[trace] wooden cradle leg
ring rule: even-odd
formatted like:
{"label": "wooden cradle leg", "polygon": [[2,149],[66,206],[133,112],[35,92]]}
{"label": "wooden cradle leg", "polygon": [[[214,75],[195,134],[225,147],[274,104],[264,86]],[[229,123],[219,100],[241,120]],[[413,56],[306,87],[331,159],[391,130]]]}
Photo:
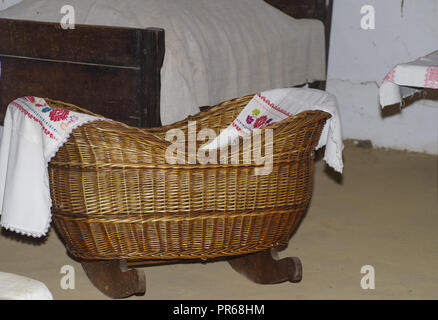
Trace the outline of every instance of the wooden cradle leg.
{"label": "wooden cradle leg", "polygon": [[263,284],[273,284],[287,281],[294,282],[299,282],[302,278],[302,268],[301,261],[295,257],[289,257],[279,260],[273,257],[277,257],[277,249],[274,248],[260,252],[228,259],[228,261],[234,270],[245,276],[250,280],[256,283]]}
{"label": "wooden cradle leg", "polygon": [[144,272],[136,269],[129,269],[125,260],[113,260],[111,261],[85,261],[81,262],[83,268],[93,285],[106,295],[112,298],[125,298],[135,294],[140,295],[144,294],[146,290],[146,282]]}

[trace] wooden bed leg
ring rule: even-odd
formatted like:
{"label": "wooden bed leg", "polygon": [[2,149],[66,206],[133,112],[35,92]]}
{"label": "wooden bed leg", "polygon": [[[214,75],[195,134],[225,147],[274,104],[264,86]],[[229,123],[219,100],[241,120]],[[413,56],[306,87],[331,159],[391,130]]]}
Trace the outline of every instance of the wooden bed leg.
{"label": "wooden bed leg", "polygon": [[110,261],[82,261],[81,264],[88,277],[96,288],[109,297],[118,299],[128,297],[132,295],[143,295],[146,290],[146,282],[144,272],[136,269],[129,269],[125,260],[114,260]]}
{"label": "wooden bed leg", "polygon": [[301,261],[295,257],[289,257],[279,260],[276,259],[277,249],[274,248],[269,250],[228,259],[228,261],[234,270],[245,276],[250,280],[256,283],[263,284],[274,284],[287,281],[294,282],[300,282],[302,278],[302,268]]}

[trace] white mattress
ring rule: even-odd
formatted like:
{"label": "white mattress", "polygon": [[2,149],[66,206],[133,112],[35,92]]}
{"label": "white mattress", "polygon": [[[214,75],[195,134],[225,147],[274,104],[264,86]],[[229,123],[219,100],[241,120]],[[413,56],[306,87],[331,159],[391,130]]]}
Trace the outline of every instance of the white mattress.
{"label": "white mattress", "polygon": [[[162,72],[161,117],[164,125],[184,118],[188,115],[197,113],[199,106],[216,104],[221,101],[268,89],[293,86],[308,81],[325,79],[325,60],[324,27],[320,21],[307,19],[297,20],[288,16],[261,0],[100,0],[71,0],[67,3],[74,6],[76,15],[76,24],[88,24],[145,28],[150,27],[160,27],[166,30],[166,53]],[[53,0],[24,0],[23,2],[0,13],[0,17],[7,18],[56,22],[60,22],[62,17],[60,11],[65,2]]]}

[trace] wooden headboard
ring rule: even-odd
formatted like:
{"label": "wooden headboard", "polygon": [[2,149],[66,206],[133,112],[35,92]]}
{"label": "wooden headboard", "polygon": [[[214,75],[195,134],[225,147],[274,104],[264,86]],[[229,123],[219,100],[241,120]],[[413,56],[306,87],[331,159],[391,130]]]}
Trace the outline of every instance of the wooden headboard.
{"label": "wooden headboard", "polygon": [[0,19],[0,123],[2,123],[7,105],[16,98],[26,95],[45,97],[70,102],[116,120],[137,126],[160,126],[159,102],[160,98],[160,73],[164,55],[164,29],[141,29],[114,27],[76,25],[75,30],[63,30],[59,23],[50,23],[18,20]]}

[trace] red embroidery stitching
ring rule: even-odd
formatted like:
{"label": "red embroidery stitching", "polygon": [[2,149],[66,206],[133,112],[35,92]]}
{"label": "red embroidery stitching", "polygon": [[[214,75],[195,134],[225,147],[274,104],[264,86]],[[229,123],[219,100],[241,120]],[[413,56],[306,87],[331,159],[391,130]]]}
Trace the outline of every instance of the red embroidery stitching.
{"label": "red embroidery stitching", "polygon": [[50,112],[49,116],[51,120],[55,122],[67,119],[67,117],[69,114],[69,110],[63,109],[54,109]]}
{"label": "red embroidery stitching", "polygon": [[425,87],[428,88],[438,88],[438,67],[431,66],[433,67],[428,67],[426,72],[425,79]]}
{"label": "red embroidery stitching", "polygon": [[267,104],[272,108],[288,116],[288,117],[292,116],[292,114],[284,110],[273,103],[267,98],[266,97],[261,95],[261,93],[257,93],[257,95],[261,100]]}
{"label": "red embroidery stitching", "polygon": [[40,124],[45,134],[49,136],[51,138],[55,140],[58,140],[52,133],[45,128],[42,122],[31,114],[24,108],[19,104],[15,102],[10,103],[16,107],[28,117],[33,120]]}
{"label": "red embroidery stitching", "polygon": [[395,77],[395,74],[397,66],[395,66],[385,77],[382,82],[382,83],[385,82],[394,82],[395,80],[394,81]]}
{"label": "red embroidery stitching", "polygon": [[237,124],[233,122],[232,125],[234,127],[239,131],[243,130],[237,125]]}

